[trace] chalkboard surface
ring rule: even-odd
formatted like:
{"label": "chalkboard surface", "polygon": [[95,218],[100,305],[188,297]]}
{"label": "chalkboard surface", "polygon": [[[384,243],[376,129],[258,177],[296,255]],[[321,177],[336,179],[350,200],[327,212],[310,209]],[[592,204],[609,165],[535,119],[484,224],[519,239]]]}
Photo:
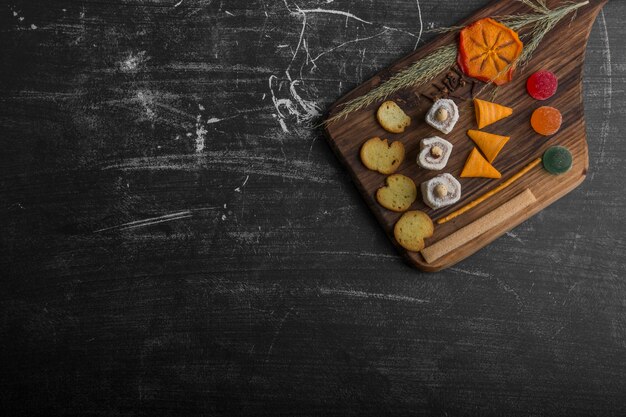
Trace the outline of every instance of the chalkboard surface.
{"label": "chalkboard surface", "polygon": [[423,274],[407,266],[395,252],[323,138],[322,129],[314,127],[331,102],[434,36],[432,28],[450,25],[485,5],[487,1],[311,0],[99,0],[14,0],[0,6],[0,332],[0,414],[5,415],[216,416],[395,415],[620,416],[626,411],[626,197],[623,190],[625,160],[626,1],[610,0],[595,23],[587,50],[584,84],[590,170],[584,183],[569,195],[452,269],[436,274]]}

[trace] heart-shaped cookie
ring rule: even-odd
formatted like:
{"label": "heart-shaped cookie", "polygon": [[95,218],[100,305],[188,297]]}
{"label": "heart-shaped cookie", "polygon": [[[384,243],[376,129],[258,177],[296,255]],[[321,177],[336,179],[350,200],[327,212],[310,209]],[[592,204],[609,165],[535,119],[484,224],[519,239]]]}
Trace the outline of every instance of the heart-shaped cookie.
{"label": "heart-shaped cookie", "polygon": [[417,197],[417,189],[415,184],[412,179],[400,174],[395,174],[387,177],[385,186],[378,189],[376,195],[377,201],[384,207],[390,210],[398,212],[402,212],[408,209]]}
{"label": "heart-shaped cookie", "polygon": [[363,163],[369,170],[377,171],[382,174],[391,174],[396,171],[404,159],[405,155],[405,149],[403,144],[399,141],[395,141],[390,144],[387,139],[381,139],[378,137],[374,137],[365,142],[361,148],[360,156]]}

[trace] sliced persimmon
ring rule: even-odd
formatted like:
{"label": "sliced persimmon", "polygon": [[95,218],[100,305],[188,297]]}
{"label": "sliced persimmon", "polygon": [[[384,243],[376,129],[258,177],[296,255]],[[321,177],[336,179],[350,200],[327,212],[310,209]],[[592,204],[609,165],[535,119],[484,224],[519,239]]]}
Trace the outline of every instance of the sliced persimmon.
{"label": "sliced persimmon", "polygon": [[516,32],[504,25],[490,18],[485,18],[477,21],[461,30],[460,35],[458,61],[459,66],[466,75],[488,83],[492,82],[499,86],[512,80],[515,64],[523,49],[523,45]]}

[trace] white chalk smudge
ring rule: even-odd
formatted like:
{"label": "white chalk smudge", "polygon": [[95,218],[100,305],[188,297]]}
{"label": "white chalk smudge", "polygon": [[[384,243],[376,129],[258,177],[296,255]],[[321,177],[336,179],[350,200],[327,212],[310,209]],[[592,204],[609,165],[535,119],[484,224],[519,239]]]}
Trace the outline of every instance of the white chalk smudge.
{"label": "white chalk smudge", "polygon": [[196,120],[196,126],[195,124],[196,129],[195,134],[196,134],[195,141],[195,147],[196,153],[201,153],[205,147],[206,135],[208,132],[205,127],[205,126],[202,122],[202,116],[198,113]]}
{"label": "white chalk smudge", "polygon": [[[195,142],[195,149],[197,153],[201,153],[205,149],[206,141],[206,136],[208,132],[207,126],[242,116],[249,113],[254,113],[272,108],[269,106],[262,108],[251,108],[244,110],[242,110],[230,116],[224,118],[210,117],[203,121],[203,113],[198,113],[195,117],[187,113],[155,101],[153,104],[157,106],[162,107],[174,113],[186,116],[195,120],[194,130],[190,132],[186,132],[186,136],[190,138],[195,136],[194,140]],[[197,104],[200,111],[204,111],[205,107],[201,104]]]}
{"label": "white chalk smudge", "polygon": [[284,118],[275,113],[272,116],[275,118],[277,118],[282,130],[286,133],[289,133],[289,131],[285,122]]}
{"label": "white chalk smudge", "polygon": [[[210,117],[203,121],[203,116],[201,112],[195,116],[195,131],[186,133],[187,137],[191,137],[195,135],[195,147],[196,153],[200,153],[205,149],[206,141],[206,136],[208,132],[207,127],[209,125],[218,123],[238,117],[250,113],[258,112],[266,108],[251,108],[249,109],[243,110],[231,116],[223,118],[214,117]],[[205,107],[201,104],[197,104],[200,111],[204,111]],[[171,109],[169,110],[173,111],[176,109]]]}
{"label": "white chalk smudge", "polygon": [[384,30],[374,35],[367,37],[362,38],[358,38],[348,41],[344,42],[325,51],[320,53],[314,58],[309,61],[315,66],[310,71],[317,67],[314,63],[320,58],[325,55],[343,47],[350,44],[368,40],[378,37],[386,33],[390,28],[385,28]]}
{"label": "white chalk smudge", "polygon": [[420,26],[419,34],[414,46],[414,50],[418,48],[417,47],[421,39],[423,32],[423,21],[422,17],[421,8],[419,0],[416,0],[416,2],[418,10],[418,15]]}
{"label": "white chalk smudge", "polygon": [[451,268],[448,270],[471,276],[483,278],[486,278],[491,281],[495,281],[496,285],[502,290],[513,295],[517,303],[521,306],[523,305],[523,301],[515,289],[510,286],[500,278],[484,272],[478,271],[466,270],[458,268]]}
{"label": "white chalk smudge", "polygon": [[455,268],[451,268],[448,270],[452,271],[467,275],[485,278],[491,278],[491,275],[487,273],[479,271],[463,270],[465,269]]}
{"label": "white chalk smudge", "polygon": [[308,122],[317,117],[321,114],[321,110],[314,101],[303,99],[296,89],[297,86],[301,84],[301,80],[292,80],[288,70],[286,74],[289,87],[290,98],[277,98],[277,92],[280,92],[280,88],[281,84],[275,75],[271,75],[268,80],[270,92],[276,112],[273,117],[277,118],[282,129],[285,133],[289,132],[285,121],[288,116],[295,117],[296,123],[300,124]]}
{"label": "white chalk smudge", "polygon": [[[188,132],[188,136],[192,136],[195,134],[194,143],[195,141],[195,149],[196,153],[201,153],[204,151],[206,144],[206,136],[208,132],[206,126],[210,124],[214,124],[222,121],[223,119],[218,118],[214,117],[209,118],[205,121],[202,120],[202,114],[200,113],[196,115],[195,130],[191,135]],[[206,108],[200,103],[198,103],[198,109],[203,112]]]}
{"label": "white chalk smudge", "polygon": [[519,295],[515,290],[515,289],[509,286],[508,284],[497,277],[495,277],[495,280],[498,286],[504,291],[513,295],[517,302],[519,306],[523,306],[523,301]]}
{"label": "white chalk smudge", "polygon": [[[276,112],[271,115],[276,119],[284,133],[289,133],[288,116],[295,117],[297,124],[308,122],[320,115],[321,111],[314,100],[304,99],[298,91],[296,87],[303,85],[302,70],[305,66],[310,66],[311,74],[317,67],[316,61],[325,55],[351,44],[369,40],[382,35],[390,31],[397,31],[416,38],[416,47],[421,39],[423,28],[421,8],[418,0],[417,4],[420,29],[418,36],[406,30],[377,24],[362,18],[353,13],[341,10],[320,8],[313,8],[303,9],[296,4],[292,10],[287,1],[283,0],[285,7],[291,15],[299,17],[302,21],[298,39],[295,48],[291,50],[291,59],[285,70],[289,86],[290,97],[279,97],[282,84],[276,75],[272,74],[269,78],[269,87]],[[370,36],[358,36],[354,39],[343,42],[315,55],[311,54],[308,40],[305,36],[309,15],[322,15],[339,16],[345,18],[347,26],[349,20],[363,25],[383,27],[382,31]],[[292,79],[290,70],[294,62],[302,50],[306,53],[300,69],[300,78]],[[278,49],[288,48],[289,44],[282,43],[277,45]],[[366,49],[363,48],[360,72],[361,73]]]}
{"label": "white chalk smudge", "polygon": [[301,9],[296,5],[296,11],[290,12],[294,15],[319,14],[331,14],[343,16],[347,18],[355,20],[368,25],[372,25],[372,22],[366,21],[351,13],[339,10],[324,9],[320,8],[312,9]]}
{"label": "white chalk smudge", "polygon": [[238,243],[247,245],[256,244],[260,242],[262,236],[259,229],[259,232],[237,231],[227,232],[227,235],[237,241]]}
{"label": "white chalk smudge", "polygon": [[520,243],[524,244],[524,241],[521,239],[520,239],[518,235],[512,232],[506,232],[506,235],[512,238]]}
{"label": "white chalk smudge", "polygon": [[146,51],[141,51],[137,53],[129,52],[126,58],[119,62],[118,61],[118,66],[121,71],[129,73],[135,72],[139,69],[140,65],[149,59],[145,57]]}
{"label": "white chalk smudge", "polygon": [[[312,254],[330,256],[340,256],[363,257],[379,259],[388,259],[397,260],[402,258],[398,255],[380,254],[376,253],[366,252],[340,251],[305,251],[309,254]],[[330,214],[325,211],[324,214]]]}
{"label": "white chalk smudge", "polygon": [[[25,20],[25,17],[20,15],[21,11],[16,10],[12,8],[11,7],[13,17],[14,17],[17,19],[18,23],[18,25]],[[29,28],[33,30],[38,28],[37,27],[35,24],[31,24]]]}
{"label": "white chalk smudge", "polygon": [[360,298],[382,300],[386,301],[403,302],[413,303],[418,304],[429,303],[429,300],[400,295],[379,293],[375,293],[353,290],[346,290],[327,288],[320,288],[320,293],[326,295],[338,295],[353,298]]}
{"label": "white chalk smudge", "polygon": [[280,333],[286,320],[289,315],[293,311],[294,307],[291,307],[289,311],[285,314],[279,323],[273,337],[269,347],[266,355],[265,362],[268,360],[273,348],[278,336]]}
{"label": "white chalk smudge", "polygon": [[153,122],[156,118],[156,114],[152,107],[153,107],[154,103],[153,99],[152,94],[146,91],[138,91],[136,95],[137,99],[143,107],[146,117]]}
{"label": "white chalk smudge", "polygon": [[193,216],[192,212],[188,210],[183,211],[164,215],[125,223],[115,226],[99,229],[94,231],[93,233],[98,233],[113,230],[126,230],[150,226],[156,224],[178,220],[188,218]]}
{"label": "white chalk smudge", "polygon": [[305,160],[293,159],[286,160],[282,157],[277,157],[258,153],[251,155],[249,151],[207,151],[203,153],[201,160],[195,155],[165,155],[148,157],[130,158],[117,163],[102,167],[103,171],[113,169],[127,171],[150,170],[174,170],[191,171],[200,169],[234,173],[248,175],[253,174],[320,183],[334,183],[338,181],[337,172],[328,168]]}
{"label": "white chalk smudge", "polygon": [[239,192],[241,192],[241,188],[243,188],[247,183],[249,179],[249,175],[247,175],[244,181],[241,186],[238,187],[234,189],[234,191]]}
{"label": "white chalk smudge", "polygon": [[[220,207],[200,207],[176,212],[140,220],[123,223],[119,225],[98,229],[92,233],[99,233],[107,231],[117,230],[121,231],[151,226],[157,224],[178,220],[180,220],[192,217],[194,213],[210,211],[218,209]],[[130,187],[128,183],[126,187]]]}
{"label": "white chalk smudge", "polygon": [[289,88],[291,95],[295,101],[299,104],[303,112],[298,113],[294,113],[298,119],[298,121],[309,121],[316,117],[320,115],[321,110],[314,101],[304,99],[297,93],[296,88],[297,85],[301,84],[301,80],[292,80],[288,71],[286,74],[289,80],[290,84]]}

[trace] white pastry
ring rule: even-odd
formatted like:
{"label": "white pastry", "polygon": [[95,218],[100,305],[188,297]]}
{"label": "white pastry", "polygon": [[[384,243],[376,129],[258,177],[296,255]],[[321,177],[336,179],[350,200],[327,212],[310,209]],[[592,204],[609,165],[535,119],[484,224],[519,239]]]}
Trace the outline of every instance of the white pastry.
{"label": "white pastry", "polygon": [[459,113],[457,105],[451,99],[438,99],[433,105],[426,116],[426,122],[433,127],[445,134],[449,134],[453,129],[459,118]]}
{"label": "white pastry", "polygon": [[461,186],[457,179],[450,174],[444,173],[421,184],[422,197],[425,203],[426,204],[433,209],[436,209],[453,204],[459,201],[461,197]]}
{"label": "white pastry", "polygon": [[452,151],[453,145],[449,142],[439,137],[435,136],[435,137],[427,138],[420,140],[420,152],[417,158],[417,163],[420,167],[431,170],[441,170],[445,168]]}

